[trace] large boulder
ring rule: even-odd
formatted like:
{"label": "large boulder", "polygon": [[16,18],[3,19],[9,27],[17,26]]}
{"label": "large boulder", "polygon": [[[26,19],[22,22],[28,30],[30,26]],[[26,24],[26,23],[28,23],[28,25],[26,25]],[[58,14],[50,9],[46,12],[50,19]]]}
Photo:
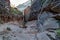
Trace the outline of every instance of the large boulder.
{"label": "large boulder", "polygon": [[37,34],[38,40],[52,40],[47,36],[48,35],[44,32]]}
{"label": "large boulder", "polygon": [[50,28],[54,29],[59,28],[59,24],[56,22],[58,21],[53,18],[50,18],[54,15],[52,13],[48,12],[43,12],[42,14],[38,16],[38,20],[37,25],[39,30],[42,32],[49,28]]}

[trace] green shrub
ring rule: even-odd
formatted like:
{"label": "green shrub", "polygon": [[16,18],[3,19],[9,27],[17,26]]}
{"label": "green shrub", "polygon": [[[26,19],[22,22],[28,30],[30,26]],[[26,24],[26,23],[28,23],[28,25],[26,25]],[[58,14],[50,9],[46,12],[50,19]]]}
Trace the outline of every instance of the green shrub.
{"label": "green shrub", "polygon": [[57,29],[56,32],[59,37],[60,35],[60,29]]}
{"label": "green shrub", "polygon": [[22,15],[22,12],[18,10],[15,8],[11,8],[11,13],[14,14],[18,14]]}

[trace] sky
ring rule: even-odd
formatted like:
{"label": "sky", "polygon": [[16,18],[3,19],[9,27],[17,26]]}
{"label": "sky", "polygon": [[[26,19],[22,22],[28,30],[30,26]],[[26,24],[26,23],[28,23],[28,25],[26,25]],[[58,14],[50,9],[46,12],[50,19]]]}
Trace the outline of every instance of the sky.
{"label": "sky", "polygon": [[10,0],[10,3],[16,7],[17,6],[20,4],[22,4],[27,1],[29,0]]}

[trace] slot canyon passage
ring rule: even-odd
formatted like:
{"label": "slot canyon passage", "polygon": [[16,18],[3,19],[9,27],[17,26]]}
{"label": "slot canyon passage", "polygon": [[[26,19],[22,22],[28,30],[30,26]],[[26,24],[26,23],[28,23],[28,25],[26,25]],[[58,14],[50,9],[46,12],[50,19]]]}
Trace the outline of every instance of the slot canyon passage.
{"label": "slot canyon passage", "polygon": [[0,0],[0,40],[60,40],[60,0]]}

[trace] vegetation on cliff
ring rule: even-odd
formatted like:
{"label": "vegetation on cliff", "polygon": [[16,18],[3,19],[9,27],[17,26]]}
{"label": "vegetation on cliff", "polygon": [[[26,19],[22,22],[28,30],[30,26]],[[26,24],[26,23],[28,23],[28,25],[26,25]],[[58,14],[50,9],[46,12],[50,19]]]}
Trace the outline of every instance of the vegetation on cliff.
{"label": "vegetation on cliff", "polygon": [[23,15],[21,14],[23,13],[16,8],[12,8],[11,6],[11,13],[14,14],[18,14]]}

